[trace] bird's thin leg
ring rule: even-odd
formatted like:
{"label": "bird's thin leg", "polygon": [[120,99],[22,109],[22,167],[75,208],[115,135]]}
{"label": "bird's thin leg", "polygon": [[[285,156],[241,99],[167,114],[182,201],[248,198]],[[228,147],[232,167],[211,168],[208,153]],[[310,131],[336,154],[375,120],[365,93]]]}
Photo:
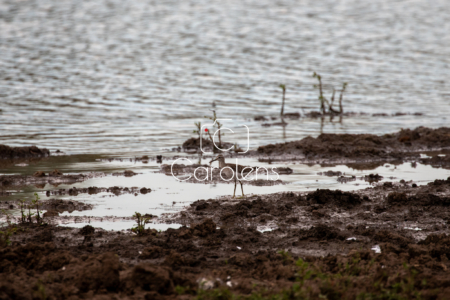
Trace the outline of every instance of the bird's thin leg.
{"label": "bird's thin leg", "polygon": [[244,194],[243,188],[243,185],[241,181],[239,181],[240,183],[242,192],[242,196],[246,196]]}
{"label": "bird's thin leg", "polygon": [[233,198],[235,198],[235,194],[237,183],[235,180],[235,185],[234,189]]}

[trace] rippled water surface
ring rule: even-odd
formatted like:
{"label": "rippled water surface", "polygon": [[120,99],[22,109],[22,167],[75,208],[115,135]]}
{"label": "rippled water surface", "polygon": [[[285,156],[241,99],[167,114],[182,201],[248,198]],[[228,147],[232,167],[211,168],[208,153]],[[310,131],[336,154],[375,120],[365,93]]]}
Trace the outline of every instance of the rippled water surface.
{"label": "rippled water surface", "polygon": [[[0,143],[16,146],[33,144],[70,153],[98,153],[109,154],[154,153],[179,145],[192,134],[195,121],[205,121],[204,117],[215,104],[219,117],[232,118],[234,122],[247,124],[251,134],[251,146],[302,138],[307,135],[317,136],[321,130],[321,120],[304,118],[289,121],[284,133],[281,127],[263,127],[252,118],[258,115],[276,116],[279,112],[281,99],[280,83],[287,86],[286,112],[307,112],[318,108],[317,92],[314,88],[315,80],[311,75],[315,70],[323,76],[327,97],[344,82],[350,83],[344,99],[345,110],[369,114],[343,118],[342,122],[324,120],[322,132],[361,132],[384,133],[422,125],[436,127],[448,125],[450,90],[449,76],[450,16],[450,2],[443,0],[358,1],[354,0],[295,1],[291,0],[272,1],[262,0],[237,1],[195,0],[180,1],[58,0],[13,1],[0,0]],[[372,113],[423,113],[422,116],[373,117]]]}

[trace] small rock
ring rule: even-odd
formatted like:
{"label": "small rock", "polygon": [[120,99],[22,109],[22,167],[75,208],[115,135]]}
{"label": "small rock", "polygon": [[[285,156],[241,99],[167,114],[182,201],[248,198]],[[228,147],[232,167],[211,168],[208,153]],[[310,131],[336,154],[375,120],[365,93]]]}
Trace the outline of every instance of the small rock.
{"label": "small rock", "polygon": [[49,173],[49,176],[60,176],[64,175],[58,170],[57,169],[53,170],[53,171]]}
{"label": "small rock", "polygon": [[126,170],[125,169],[124,174],[126,177],[130,177],[136,175],[136,173],[131,170]]}
{"label": "small rock", "polygon": [[32,175],[35,177],[44,177],[47,175],[42,171],[37,171]]}
{"label": "small rock", "polygon": [[59,213],[55,211],[50,210],[46,212],[43,215],[44,218],[51,217],[55,217],[59,216]]}

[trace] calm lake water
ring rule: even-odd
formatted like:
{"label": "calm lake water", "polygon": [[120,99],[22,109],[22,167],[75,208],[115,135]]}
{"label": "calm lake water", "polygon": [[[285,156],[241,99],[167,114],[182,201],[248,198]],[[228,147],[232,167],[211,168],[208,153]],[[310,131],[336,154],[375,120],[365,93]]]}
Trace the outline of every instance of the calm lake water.
{"label": "calm lake water", "polygon": [[[373,133],[379,134],[420,126],[438,127],[448,125],[450,90],[449,76],[450,16],[450,2],[445,0],[376,1],[294,0],[269,1],[265,0],[234,1],[198,0],[177,1],[61,0],[12,1],[2,0],[0,7],[0,143],[15,146],[32,144],[72,154],[90,153],[116,155],[155,154],[179,145],[192,135],[195,121],[206,122],[205,115],[211,115],[210,109],[215,105],[219,117],[233,119],[230,126],[245,124],[250,128],[250,147],[275,142],[299,139],[308,135],[317,136],[321,131],[321,120],[305,118],[289,122],[284,132],[280,126],[264,127],[253,119],[256,115],[275,116],[279,114],[281,98],[280,83],[287,86],[286,111],[303,113],[318,109],[317,90],[312,86],[317,82],[311,75],[315,71],[322,75],[328,98],[333,88],[339,89],[344,81],[350,83],[344,98],[344,110],[369,114],[343,118],[342,123],[325,119],[322,132]],[[423,113],[423,116],[372,117],[373,113]],[[231,142],[243,141],[245,133],[237,131],[226,139]]]}

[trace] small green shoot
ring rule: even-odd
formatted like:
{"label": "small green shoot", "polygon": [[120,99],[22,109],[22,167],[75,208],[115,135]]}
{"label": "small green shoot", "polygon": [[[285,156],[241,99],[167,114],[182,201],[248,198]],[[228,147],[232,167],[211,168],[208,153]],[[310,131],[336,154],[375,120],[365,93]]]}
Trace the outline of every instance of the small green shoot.
{"label": "small green shoot", "polygon": [[136,213],[132,216],[135,218],[137,225],[137,226],[132,228],[131,231],[139,235],[143,235],[145,231],[145,224],[148,224],[151,218],[149,218],[144,215],[144,216],[141,214],[137,212],[134,212]]}

